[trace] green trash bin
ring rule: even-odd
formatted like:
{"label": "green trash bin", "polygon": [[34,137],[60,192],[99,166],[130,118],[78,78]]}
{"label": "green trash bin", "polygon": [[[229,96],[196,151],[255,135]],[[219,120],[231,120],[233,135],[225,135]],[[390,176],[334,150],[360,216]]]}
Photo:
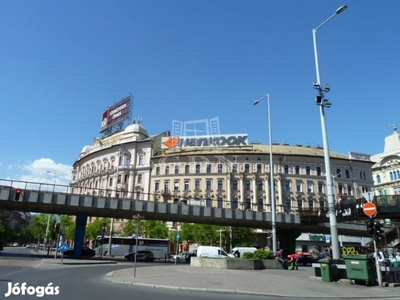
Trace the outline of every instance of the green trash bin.
{"label": "green trash bin", "polygon": [[321,275],[322,281],[327,282],[333,282],[333,273],[331,260],[326,259],[322,259],[318,261],[320,264]]}
{"label": "green trash bin", "polygon": [[353,284],[358,281],[363,281],[367,286],[375,284],[377,282],[376,277],[376,273],[375,258],[367,255],[359,254],[353,254],[349,255],[346,255],[343,257],[345,261],[347,277],[350,281],[352,285]]}

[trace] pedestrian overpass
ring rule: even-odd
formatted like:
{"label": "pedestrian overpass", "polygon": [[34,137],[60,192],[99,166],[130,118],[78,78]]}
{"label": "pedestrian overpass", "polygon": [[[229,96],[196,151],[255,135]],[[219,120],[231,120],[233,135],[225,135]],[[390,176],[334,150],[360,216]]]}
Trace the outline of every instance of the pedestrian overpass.
{"label": "pedestrian overpass", "polygon": [[[138,215],[148,220],[155,220],[209,224],[225,226],[233,226],[266,229],[272,228],[272,212],[200,206],[117,198],[78,194],[72,194],[70,186],[54,185],[46,183],[39,183],[5,180],[0,180],[0,210],[33,212],[76,216],[76,230],[75,245],[83,245],[85,228],[88,216],[125,219],[132,219]],[[330,234],[330,223],[324,212],[317,211],[311,210],[304,210],[296,211],[292,208],[290,212],[274,214],[278,238],[289,239],[299,232],[304,232]],[[352,218],[342,219],[338,217],[338,234],[343,235],[370,237],[365,227],[365,223],[356,224]],[[19,200],[15,200],[17,187],[22,190]],[[357,213],[357,220],[361,220],[362,216]],[[397,206],[397,215],[400,210]]]}

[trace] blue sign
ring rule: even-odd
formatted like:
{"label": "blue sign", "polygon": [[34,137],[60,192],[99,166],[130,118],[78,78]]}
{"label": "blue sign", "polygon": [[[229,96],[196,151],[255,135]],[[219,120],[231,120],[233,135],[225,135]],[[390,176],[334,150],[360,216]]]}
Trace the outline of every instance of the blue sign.
{"label": "blue sign", "polygon": [[180,234],[179,233],[176,235],[176,239],[179,240],[180,238]]}
{"label": "blue sign", "polygon": [[68,245],[66,243],[62,243],[59,247],[61,252],[65,252],[68,248]]}

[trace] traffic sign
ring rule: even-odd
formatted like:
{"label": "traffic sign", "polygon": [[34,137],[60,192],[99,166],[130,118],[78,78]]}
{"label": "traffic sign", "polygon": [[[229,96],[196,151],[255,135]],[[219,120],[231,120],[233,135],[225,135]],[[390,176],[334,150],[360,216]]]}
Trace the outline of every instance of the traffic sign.
{"label": "traffic sign", "polygon": [[376,205],[375,204],[371,202],[368,202],[364,204],[363,208],[363,212],[368,216],[372,217],[376,215],[377,211]]}
{"label": "traffic sign", "polygon": [[371,202],[373,200],[375,193],[374,191],[370,191],[368,192],[364,192],[363,195],[365,199],[369,202]]}
{"label": "traffic sign", "polygon": [[67,250],[68,249],[68,245],[66,243],[62,243],[59,247],[61,252],[63,252]]}
{"label": "traffic sign", "polygon": [[176,234],[176,239],[179,240],[180,238],[180,234],[178,234],[180,233]]}

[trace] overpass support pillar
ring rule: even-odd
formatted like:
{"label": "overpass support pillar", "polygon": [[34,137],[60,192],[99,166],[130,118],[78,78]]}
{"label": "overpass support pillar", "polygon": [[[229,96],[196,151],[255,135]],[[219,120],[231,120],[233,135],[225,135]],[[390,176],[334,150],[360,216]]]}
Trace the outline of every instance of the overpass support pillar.
{"label": "overpass support pillar", "polygon": [[279,247],[276,249],[282,248],[285,256],[286,255],[291,254],[295,252],[296,243],[296,239],[301,235],[301,231],[300,230],[292,229],[286,229],[282,230],[277,230],[277,238],[279,241]]}
{"label": "overpass support pillar", "polygon": [[74,242],[74,257],[80,257],[82,252],[82,248],[84,244],[85,232],[87,220],[87,214],[85,213],[78,213],[76,219],[76,226]]}

